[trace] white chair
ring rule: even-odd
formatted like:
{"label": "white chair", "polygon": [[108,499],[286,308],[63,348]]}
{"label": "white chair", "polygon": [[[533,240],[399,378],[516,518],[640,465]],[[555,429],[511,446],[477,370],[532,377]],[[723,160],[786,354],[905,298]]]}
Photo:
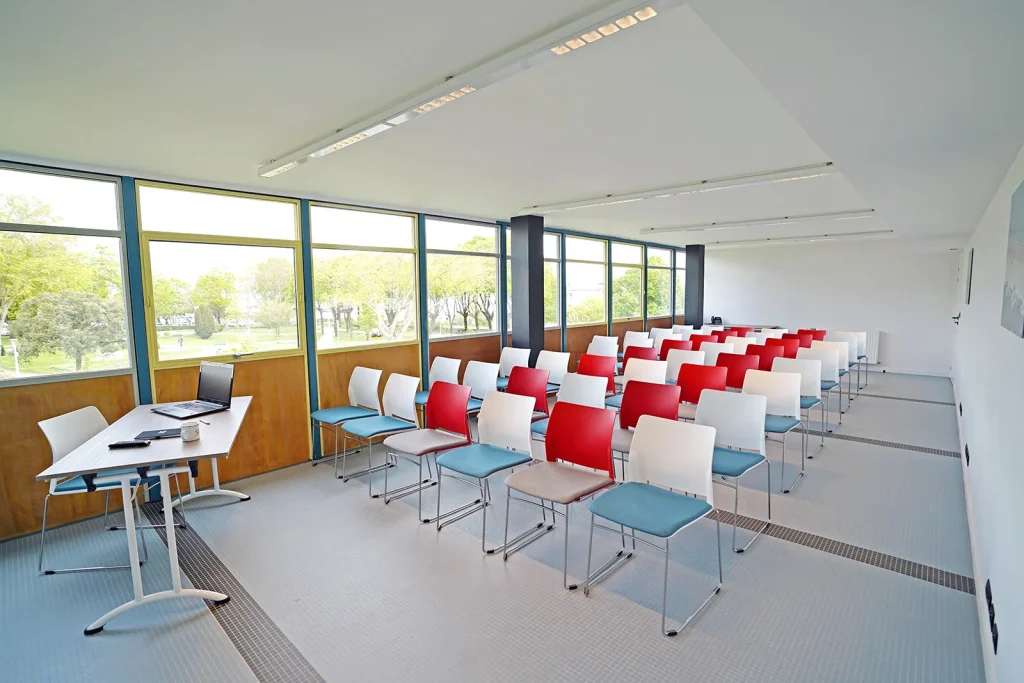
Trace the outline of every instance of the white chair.
{"label": "white chair", "polygon": [[[623,392],[627,383],[632,380],[661,384],[666,382],[668,362],[633,358],[626,368],[623,377]],[[605,399],[605,406],[617,409],[621,406],[622,394],[620,393]]]}
{"label": "white chair", "polygon": [[[336,479],[338,475],[338,459],[339,453],[337,449],[339,427],[349,420],[375,416],[381,413],[380,399],[378,394],[379,384],[382,374],[381,369],[356,366],[350,376],[347,390],[349,405],[321,409],[311,413],[311,420],[315,428],[332,430],[334,436],[333,453],[329,456],[325,455],[320,462],[329,457],[334,459]],[[314,466],[319,462],[314,460]]]}
{"label": "white chair", "polygon": [[681,339],[688,340],[690,336],[694,331],[694,326],[690,325],[672,325],[672,333],[681,335]]}
{"label": "white chair", "polygon": [[703,365],[705,360],[705,352],[688,350],[674,349],[669,352],[666,360],[667,364],[667,372],[666,383],[671,384],[676,384],[681,365],[687,363],[699,365]]}
{"label": "white chair", "polygon": [[653,342],[645,332],[641,331],[635,331],[631,330],[625,332],[623,340],[623,350],[633,345],[642,346],[649,348],[653,345]]}
{"label": "white chair", "polygon": [[734,349],[731,353],[741,354],[745,354],[748,346],[756,342],[755,338],[730,336],[726,338],[725,342],[733,345]]}
{"label": "white chair", "polygon": [[[803,357],[798,359],[777,358],[773,360],[772,372],[795,373],[800,374],[800,407],[804,414],[801,418],[804,423],[805,429],[810,427],[810,410],[816,406],[821,406],[821,443],[813,454],[807,452],[807,458],[811,459],[824,447],[825,419],[825,405],[821,397],[821,376],[822,360]],[[805,435],[802,441],[805,445],[809,443],[809,436]]]}
{"label": "white chair", "polygon": [[[709,597],[678,628],[666,629],[666,615],[670,542],[676,534],[713,511],[712,465],[716,430],[706,426],[687,424],[648,415],[639,418],[629,456],[634,481],[612,488],[597,496],[590,505],[591,522],[586,581],[583,591],[587,597],[597,582],[633,555],[620,552],[592,575],[591,570],[594,527],[620,535],[624,544],[627,537],[626,526],[630,529],[629,540],[642,542],[664,553],[665,561],[663,584],[662,633],[668,636],[675,636],[688,625],[719,592],[722,584],[720,530],[719,516],[715,516],[718,545],[719,581]],[[636,531],[666,540],[664,549],[635,535]],[[596,524],[596,516],[612,522],[613,526]]]}
{"label": "white chair", "polygon": [[671,328],[652,328],[649,332],[649,336],[654,342],[654,348],[660,349],[660,342],[666,337],[672,334]]}
{"label": "white chair", "polygon": [[458,376],[461,365],[461,359],[457,359],[438,356],[433,359],[428,374],[428,386],[425,390],[417,392],[415,400],[417,406],[425,406],[429,393],[429,388],[433,385],[435,381],[443,381],[455,384],[459,383]]}
{"label": "white chair", "polygon": [[[566,373],[556,396],[556,402],[568,402],[598,408],[605,408],[605,399],[607,387],[607,379],[603,377]],[[532,423],[530,429],[533,435],[542,437],[546,435],[549,419],[545,418]]]}
{"label": "white chair", "polygon": [[781,339],[783,334],[786,333],[786,330],[780,329],[765,328],[758,334],[764,335],[764,338],[774,338]]}
{"label": "white chair", "polygon": [[[786,438],[789,432],[801,425],[800,394],[801,376],[797,373],[771,372],[756,370],[748,370],[745,376],[741,393],[765,396],[766,400],[766,413],[764,429],[769,434],[782,434],[782,455],[781,488],[783,493],[790,493],[804,475],[804,442],[802,437],[801,448],[801,469],[793,484],[787,487],[785,483],[785,470]],[[802,431],[800,436],[805,437],[806,433]]]}
{"label": "white chair", "polygon": [[549,377],[547,390],[549,394],[557,390],[567,372],[570,358],[570,353],[566,352],[557,352],[546,350],[541,350],[538,356],[536,364],[536,369],[547,370],[549,373]]}
{"label": "white chair", "polygon": [[[849,357],[851,353],[850,342],[845,340],[841,341],[833,339],[829,340],[827,335],[825,341],[812,341],[811,348],[824,348],[829,349],[836,353],[838,366],[839,382],[839,420],[836,426],[841,425],[842,414],[846,412],[842,401],[843,395],[842,378],[849,375]],[[855,354],[855,347],[853,351]]]}
{"label": "white chair", "polygon": [[717,364],[718,355],[721,353],[734,353],[734,346],[730,343],[708,342],[702,342],[700,350],[705,353],[705,365],[713,366]]}
{"label": "white chair", "polygon": [[724,326],[720,325],[702,325],[700,330],[700,334],[709,334],[715,331],[724,331]]}
{"label": "white chair", "polygon": [[[867,332],[838,331],[834,333],[839,337],[853,337],[855,349],[853,362],[857,367],[856,391],[852,398],[859,396],[859,390],[862,388],[860,378],[862,365],[866,359]],[[866,367],[865,369],[865,387],[866,385]]]}
{"label": "white chair", "polygon": [[467,411],[471,413],[477,412],[481,408],[483,398],[487,393],[497,390],[497,381],[499,370],[499,365],[495,363],[488,363],[474,360],[468,363],[463,379],[462,384],[471,388],[471,397]]}
{"label": "white chair", "polygon": [[[765,433],[764,428],[767,400],[764,396],[706,389],[701,393],[695,417],[695,423],[714,427],[716,431],[712,473],[733,481],[718,482],[735,490],[733,518],[733,551],[743,553],[771,523],[771,486],[770,463],[766,456]],[[740,477],[761,464],[765,464],[768,470],[767,499],[767,520],[743,548],[736,547],[736,537],[738,518],[738,485]]]}
{"label": "white chair", "polygon": [[[641,339],[639,339],[634,337],[626,347],[650,348],[654,348],[654,340],[645,336]],[[623,368],[623,363],[624,353],[618,354],[619,358],[616,364],[616,373],[620,374]],[[616,383],[622,383],[617,381]]]}
{"label": "white chair", "polygon": [[765,340],[770,337],[767,333],[762,331],[762,332],[746,332],[746,338],[751,339],[753,344],[763,345],[765,344]]}
{"label": "white chair", "polygon": [[499,370],[496,385],[498,390],[504,390],[508,383],[508,377],[514,367],[518,366],[529,367],[529,363],[530,349],[506,346],[501,351],[499,359]]}
{"label": "white chair", "polygon": [[847,344],[847,361],[845,365],[840,366],[846,369],[847,381],[847,411],[853,401],[853,377],[851,373],[857,364],[858,339],[856,334],[845,332],[831,332],[826,334],[825,341],[836,342],[843,342]]}
{"label": "white chair", "polygon": [[595,335],[588,347],[587,354],[607,356],[617,357],[618,351],[618,337],[613,337]]}
{"label": "white chair", "polygon": [[680,335],[670,333],[659,335],[654,341],[654,347],[660,358],[662,346],[665,341],[673,340],[674,341],[682,341],[682,336]]}
{"label": "white chair", "polygon": [[[818,360],[821,366],[820,388],[824,392],[825,404],[825,418],[822,429],[824,439],[824,432],[832,432],[828,427],[829,423],[828,416],[830,409],[831,395],[833,390],[840,386],[838,353],[834,350],[828,348],[814,347],[812,342],[812,348],[799,348],[797,354],[797,360]],[[839,420],[841,425],[841,414]]]}

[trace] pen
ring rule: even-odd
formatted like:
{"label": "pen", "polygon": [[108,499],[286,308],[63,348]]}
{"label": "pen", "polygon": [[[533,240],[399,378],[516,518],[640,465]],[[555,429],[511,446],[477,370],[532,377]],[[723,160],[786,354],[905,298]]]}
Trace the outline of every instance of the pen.
{"label": "pen", "polygon": [[199,419],[199,422],[204,423],[202,424],[210,425],[210,422],[207,421],[202,419]]}

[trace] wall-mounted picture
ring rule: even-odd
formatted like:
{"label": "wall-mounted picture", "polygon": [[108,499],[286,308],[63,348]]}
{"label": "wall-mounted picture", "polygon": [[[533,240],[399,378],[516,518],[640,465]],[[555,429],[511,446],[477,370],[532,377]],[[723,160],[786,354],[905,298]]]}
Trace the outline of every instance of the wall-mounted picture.
{"label": "wall-mounted picture", "polygon": [[1007,259],[1002,308],[1002,325],[1016,335],[1024,338],[1024,181],[1013,194],[1011,202],[1007,254]]}

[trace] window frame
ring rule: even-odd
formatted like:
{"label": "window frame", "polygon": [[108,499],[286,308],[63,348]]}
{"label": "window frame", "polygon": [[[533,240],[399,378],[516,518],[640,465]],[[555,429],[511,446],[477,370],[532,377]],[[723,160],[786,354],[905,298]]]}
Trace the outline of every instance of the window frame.
{"label": "window frame", "polygon": [[117,229],[85,228],[70,226],[24,224],[0,222],[0,232],[10,232],[108,238],[119,240],[118,252],[122,284],[121,293],[125,316],[126,341],[128,354],[128,363],[127,367],[102,370],[88,370],[0,380],[0,389],[12,387],[126,375],[132,375],[136,403],[138,399],[137,364],[135,352],[134,324],[130,302],[130,296],[126,233],[122,197],[122,181],[120,177],[101,174],[40,167],[0,160],[0,169],[45,175],[114,183]]}
{"label": "window frame", "polygon": [[[647,290],[647,273],[646,269],[647,257],[647,246],[616,240],[610,240],[609,249],[614,253],[613,244],[620,244],[626,246],[640,248],[640,260],[636,263],[611,261],[610,266],[614,282],[614,268],[632,268],[640,271],[641,285],[640,308],[638,315],[629,317],[619,318],[612,317],[612,323],[644,321],[645,317]],[[614,311],[614,289],[612,289],[612,316]],[[609,286],[613,288],[613,282],[609,282]]]}
{"label": "window frame", "polygon": [[[686,253],[685,249],[673,249],[673,278],[672,283],[674,288],[673,293],[674,309],[672,313],[673,320],[680,316],[685,316],[685,283],[686,261]],[[684,296],[680,296],[679,282],[678,278],[680,271],[683,275],[684,286],[683,291]]]}
{"label": "window frame", "polygon": [[[504,306],[501,300],[501,246],[504,239],[503,225],[497,222],[492,223],[448,217],[435,214],[424,214],[424,255],[427,266],[423,283],[423,291],[429,300],[430,281],[429,255],[468,256],[493,259],[495,275],[495,330],[487,332],[475,332],[432,337],[428,328],[425,338],[428,344],[445,342],[450,340],[492,337],[501,337],[503,324],[506,328],[506,337],[508,332],[507,323],[504,319]],[[495,229],[495,252],[464,251],[451,249],[427,248],[428,234],[431,220],[491,228]]]}
{"label": "window frame", "polygon": [[[661,247],[653,247],[653,249],[659,251],[666,252],[668,256],[668,265],[663,266],[653,265],[650,264],[650,252],[652,247],[645,247],[645,270],[644,305],[647,312],[647,319],[656,318],[674,318],[673,301],[673,292],[675,272],[674,263],[674,250]],[[668,287],[668,292],[669,300],[667,313],[652,315],[650,309],[650,283],[649,272],[651,269],[667,272],[669,276]]]}
{"label": "window frame", "polygon": [[[566,281],[561,286],[566,294],[566,300],[563,307],[565,314],[564,329],[608,324],[611,313],[608,309],[608,297],[611,284],[608,280],[608,274],[611,245],[611,241],[607,239],[571,234],[566,234],[564,246],[560,253],[561,261],[567,265],[571,263],[578,263],[603,266],[605,268],[604,283],[602,298],[604,312],[602,320],[568,324],[568,268],[566,268]],[[586,240],[600,243],[604,251],[604,257],[602,261],[573,258],[568,258],[568,240]]]}
{"label": "window frame", "polygon": [[[555,265],[556,291],[556,310],[559,320],[552,324],[545,324],[544,330],[559,330],[562,326],[562,304],[561,269],[562,256],[560,233],[549,230],[543,230],[544,237],[550,235],[556,237],[556,247],[558,251],[558,257],[543,257],[542,261],[546,264],[550,263]],[[511,279],[511,255],[509,250],[510,244],[510,227],[506,226],[503,235],[505,242],[507,279]],[[506,334],[511,334],[511,318],[506,319]],[[510,308],[511,296],[510,288],[507,294],[506,314]]]}

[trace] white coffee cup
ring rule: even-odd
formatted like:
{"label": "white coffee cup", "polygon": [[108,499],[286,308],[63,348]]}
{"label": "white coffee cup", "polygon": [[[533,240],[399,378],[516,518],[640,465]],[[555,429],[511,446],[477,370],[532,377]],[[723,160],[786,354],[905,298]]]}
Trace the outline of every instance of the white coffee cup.
{"label": "white coffee cup", "polygon": [[181,437],[182,441],[189,442],[198,440],[200,437],[200,429],[198,421],[186,421],[181,423]]}

